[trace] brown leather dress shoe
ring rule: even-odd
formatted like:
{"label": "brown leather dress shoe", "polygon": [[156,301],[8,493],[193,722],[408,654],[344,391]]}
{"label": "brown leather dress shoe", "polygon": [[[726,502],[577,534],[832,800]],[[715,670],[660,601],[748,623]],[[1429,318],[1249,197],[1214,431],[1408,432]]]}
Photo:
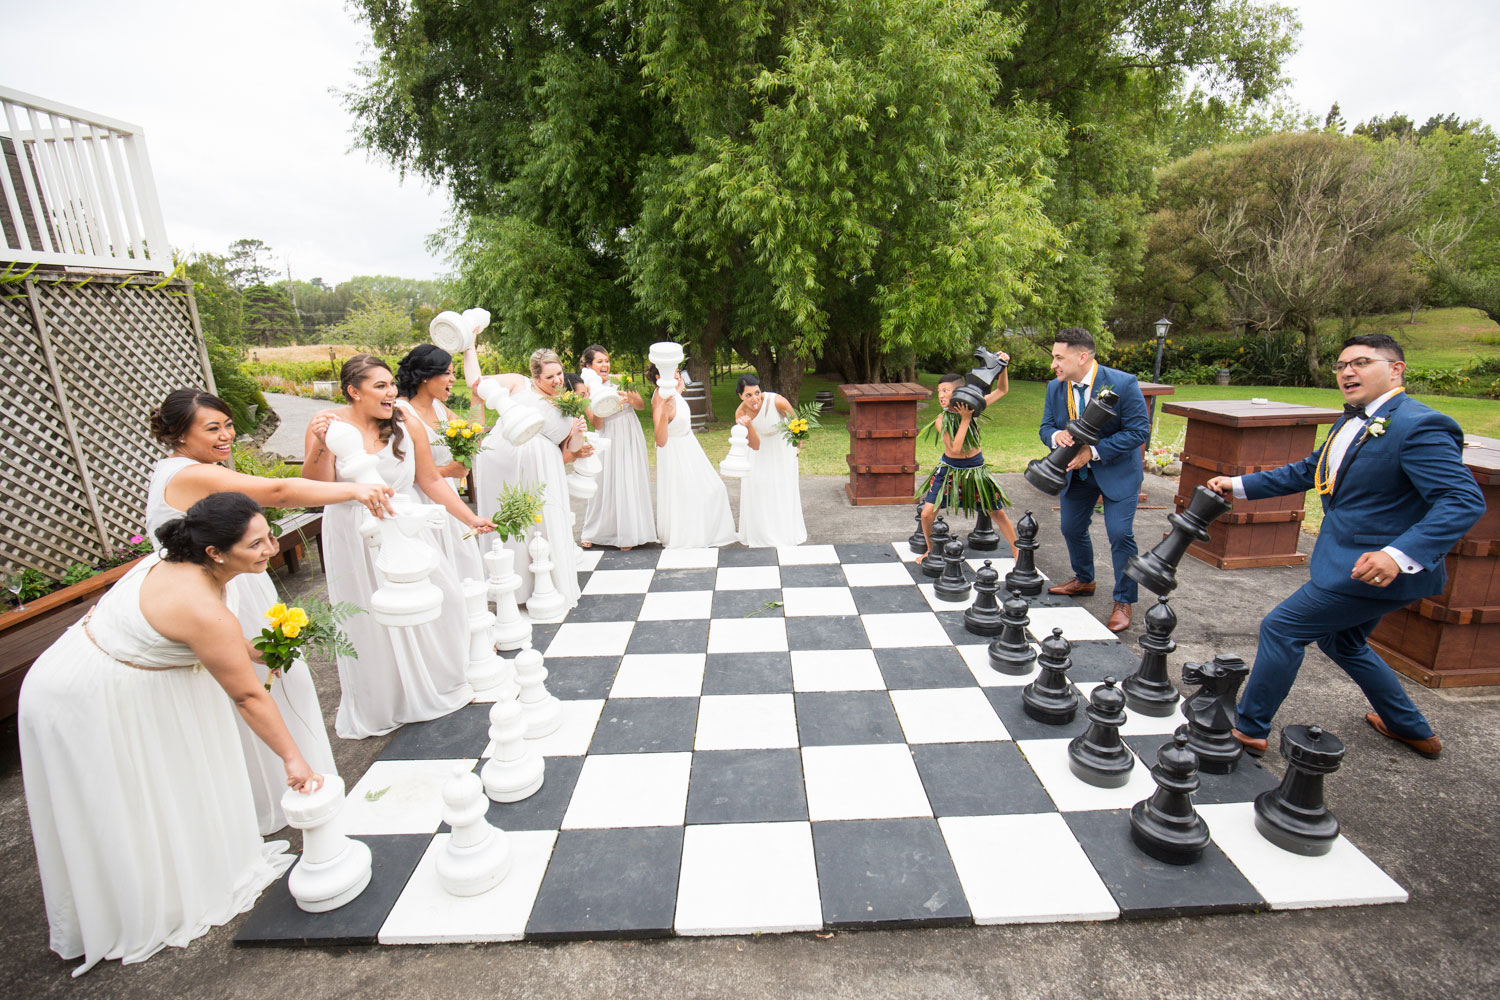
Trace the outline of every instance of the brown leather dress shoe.
{"label": "brown leather dress shoe", "polygon": [[1386,737],[1404,744],[1426,758],[1435,759],[1439,757],[1442,750],[1441,740],[1435,735],[1428,738],[1420,739],[1401,736],[1389,731],[1377,713],[1372,712],[1365,714],[1365,719],[1377,732]]}
{"label": "brown leather dress shoe", "polygon": [[1107,629],[1116,633],[1121,632],[1129,628],[1131,623],[1131,604],[1115,601],[1111,615],[1106,624]]}
{"label": "brown leather dress shoe", "polygon": [[1071,596],[1086,596],[1091,595],[1096,591],[1094,582],[1082,583],[1075,578],[1062,584],[1048,588],[1048,593],[1056,595]]}
{"label": "brown leather dress shoe", "polygon": [[1242,746],[1245,752],[1253,757],[1261,757],[1268,751],[1268,739],[1251,737],[1241,732],[1236,728],[1231,728],[1231,734]]}

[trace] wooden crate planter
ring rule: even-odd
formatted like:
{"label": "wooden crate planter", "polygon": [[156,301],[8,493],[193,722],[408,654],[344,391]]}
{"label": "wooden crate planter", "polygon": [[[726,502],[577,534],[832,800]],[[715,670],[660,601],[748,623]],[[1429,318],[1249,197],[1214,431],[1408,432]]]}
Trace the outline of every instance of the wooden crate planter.
{"label": "wooden crate planter", "polygon": [[916,383],[842,384],[837,389],[849,403],[850,413],[848,424],[850,451],[846,457],[850,473],[846,494],[853,506],[911,504],[914,500],[914,477],[919,468],[916,458],[917,405],[932,396],[932,391]]}

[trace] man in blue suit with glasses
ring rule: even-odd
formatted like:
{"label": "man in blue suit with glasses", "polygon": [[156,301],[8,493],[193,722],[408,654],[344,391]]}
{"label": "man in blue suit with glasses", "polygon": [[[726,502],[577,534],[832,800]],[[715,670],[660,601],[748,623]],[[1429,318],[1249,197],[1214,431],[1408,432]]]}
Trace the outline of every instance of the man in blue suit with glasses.
{"label": "man in blue suit with glasses", "polygon": [[1368,635],[1388,612],[1443,591],[1446,581],[1445,555],[1485,512],[1484,497],[1462,459],[1463,434],[1456,422],[1404,393],[1404,354],[1395,339],[1379,333],[1346,339],[1334,369],[1346,410],[1319,449],[1306,458],[1278,469],[1236,477],[1213,477],[1206,486],[1222,494],[1253,500],[1317,489],[1325,514],[1310,562],[1310,580],[1280,604],[1262,621],[1256,660],[1238,705],[1239,727],[1233,733],[1252,756],[1266,752],[1274,714],[1291,689],[1308,643],[1314,642],[1355,681],[1375,710],[1364,717],[1378,732],[1428,757],[1438,757],[1443,745],[1390,667],[1367,646]]}

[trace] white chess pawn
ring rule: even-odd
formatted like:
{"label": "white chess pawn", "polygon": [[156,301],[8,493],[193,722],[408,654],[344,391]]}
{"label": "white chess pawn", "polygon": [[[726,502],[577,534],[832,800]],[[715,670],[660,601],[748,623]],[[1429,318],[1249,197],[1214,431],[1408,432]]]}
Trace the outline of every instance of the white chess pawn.
{"label": "white chess pawn", "polygon": [[519,649],[531,640],[532,623],[520,613],[515,594],[522,582],[514,570],[515,552],[497,536],[492,541],[491,549],[483,557],[489,572],[488,589],[489,598],[495,603],[495,623],[492,630],[492,639],[496,648],[504,650]]}
{"label": "white chess pawn", "polygon": [[341,777],[324,775],[324,783],[317,791],[305,794],[289,788],[283,795],[282,804],[289,825],[302,831],[304,839],[303,853],[288,877],[288,888],[300,909],[309,912],[326,912],[350,902],[366,888],[372,875],[372,856],[368,844],[345,836],[341,816],[345,799],[345,787]]}
{"label": "white chess pawn", "polygon": [[541,788],[544,778],[544,757],[525,742],[526,731],[522,706],[517,699],[495,702],[489,713],[489,737],[493,744],[492,754],[482,769],[481,775],[486,796],[498,802],[514,802],[527,798]]}
{"label": "white chess pawn", "polygon": [[533,591],[527,602],[527,612],[533,622],[549,622],[560,621],[567,609],[567,601],[557,589],[552,576],[553,565],[550,545],[544,536],[539,533],[534,535],[529,544],[532,561],[530,567],[533,577]]}
{"label": "white chess pawn", "polygon": [[438,853],[435,862],[437,878],[445,891],[457,896],[474,896],[493,888],[510,873],[511,857],[506,834],[488,822],[486,816],[489,805],[482,782],[467,763],[457,761],[453,767],[453,777],[444,785],[442,819],[452,827],[445,849]]}
{"label": "white chess pawn", "polygon": [[722,477],[739,478],[749,474],[751,467],[751,460],[747,429],[739,424],[735,424],[730,431],[729,451],[718,467]]}
{"label": "white chess pawn", "polygon": [[[477,695],[501,697],[508,693],[513,697],[515,692],[506,692],[504,688],[511,672],[509,664],[496,654],[493,637],[496,616],[489,611],[487,601],[489,586],[485,580],[467,579],[461,582],[470,633],[469,654],[465,672],[466,679]],[[515,687],[511,680],[510,688]]]}
{"label": "white chess pawn", "polygon": [[525,724],[525,738],[536,739],[554,733],[561,725],[562,721],[560,701],[546,690],[544,683],[548,673],[543,664],[543,656],[530,645],[518,652],[514,662],[517,682],[520,688],[519,702]]}

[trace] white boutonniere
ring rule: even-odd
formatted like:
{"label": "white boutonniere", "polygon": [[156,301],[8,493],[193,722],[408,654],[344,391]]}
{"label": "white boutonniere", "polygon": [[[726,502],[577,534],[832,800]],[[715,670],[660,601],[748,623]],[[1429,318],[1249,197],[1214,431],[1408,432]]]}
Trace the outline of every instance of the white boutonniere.
{"label": "white boutonniere", "polygon": [[1381,436],[1386,432],[1389,421],[1389,417],[1382,416],[1371,420],[1367,428],[1367,432],[1370,436],[1375,437]]}

